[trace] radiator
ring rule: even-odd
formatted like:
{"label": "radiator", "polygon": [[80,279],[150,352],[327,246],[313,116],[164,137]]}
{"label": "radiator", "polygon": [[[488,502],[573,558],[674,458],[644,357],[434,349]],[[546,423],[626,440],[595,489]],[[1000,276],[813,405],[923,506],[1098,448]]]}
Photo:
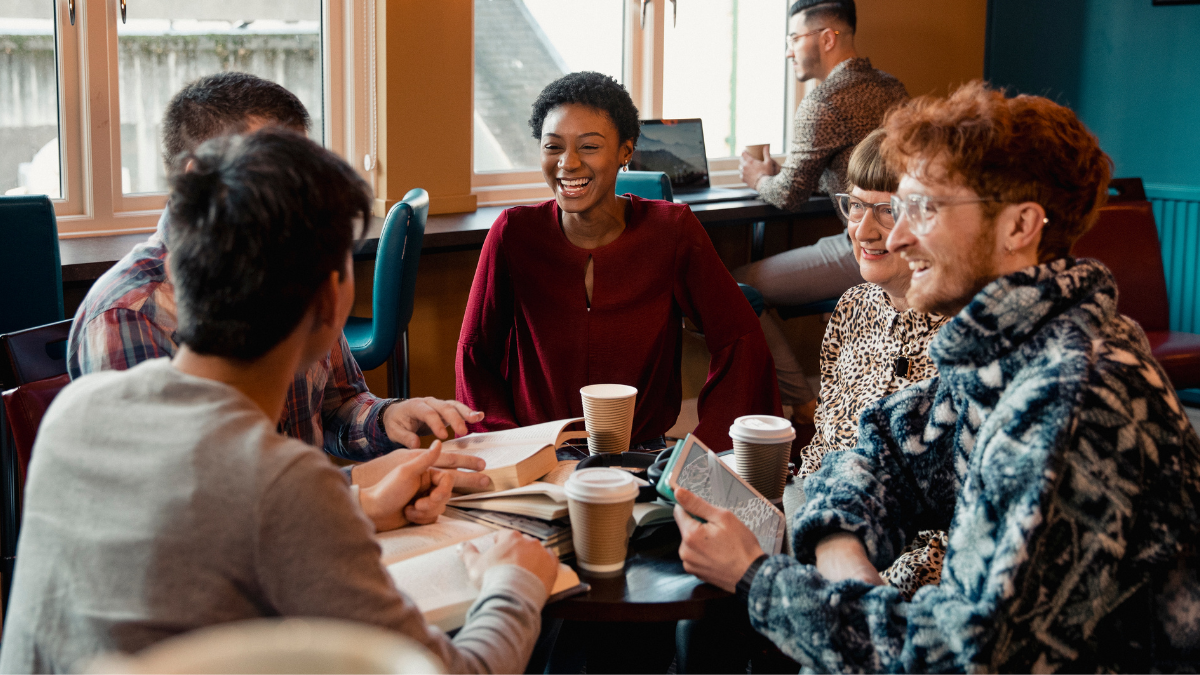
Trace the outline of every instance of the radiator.
{"label": "radiator", "polygon": [[1170,330],[1200,334],[1200,232],[1200,187],[1154,184],[1147,183],[1145,187],[1147,197],[1151,202],[1160,238],[1170,309]]}

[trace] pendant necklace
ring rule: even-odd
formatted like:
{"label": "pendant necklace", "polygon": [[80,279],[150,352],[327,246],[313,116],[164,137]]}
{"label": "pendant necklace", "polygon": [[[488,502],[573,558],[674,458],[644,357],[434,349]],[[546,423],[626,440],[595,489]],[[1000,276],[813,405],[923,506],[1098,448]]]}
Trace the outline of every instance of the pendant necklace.
{"label": "pendant necklace", "polygon": [[896,356],[893,362],[893,371],[895,376],[911,380],[912,360],[919,350],[916,344],[911,343],[902,345],[900,354]]}

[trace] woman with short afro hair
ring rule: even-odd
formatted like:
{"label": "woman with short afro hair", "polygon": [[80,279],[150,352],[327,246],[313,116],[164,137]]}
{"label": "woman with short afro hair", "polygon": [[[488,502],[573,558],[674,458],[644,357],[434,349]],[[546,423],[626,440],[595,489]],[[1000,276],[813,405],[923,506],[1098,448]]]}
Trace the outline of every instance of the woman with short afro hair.
{"label": "woman with short afro hair", "polygon": [[629,163],[639,134],[638,112],[625,89],[612,78],[594,71],[569,74],[546,86],[534,104],[529,127],[540,144],[541,168],[555,198],[540,204],[508,208],[491,227],[480,258],[460,336],[456,366],[456,398],[487,415],[475,430],[498,430],[584,415],[579,388],[596,383],[626,384],[638,388],[631,440],[635,444],[657,445],[680,412],[682,319],[687,316],[703,331],[711,356],[708,378],[699,395],[697,436],[716,451],[731,448],[728,430],[735,417],[750,414],[782,414],[774,368],[759,322],[716,252],[702,226],[687,206],[615,193],[618,171]]}

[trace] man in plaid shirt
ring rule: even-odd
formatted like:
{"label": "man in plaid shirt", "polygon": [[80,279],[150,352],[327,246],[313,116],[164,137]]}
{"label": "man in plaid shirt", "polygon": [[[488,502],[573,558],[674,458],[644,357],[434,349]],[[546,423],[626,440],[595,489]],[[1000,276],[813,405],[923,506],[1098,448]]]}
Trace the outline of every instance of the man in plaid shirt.
{"label": "man in plaid shirt", "polygon": [[[430,433],[446,439],[448,426],[458,435],[467,434],[466,424],[480,421],[484,415],[458,402],[427,398],[404,400],[375,398],[370,392],[343,336],[337,347],[302,374],[297,374],[290,389],[279,431],[318,447],[337,457],[362,462],[382,457],[398,447],[420,447],[419,434]],[[87,294],[75,317],[68,344],[68,369],[73,379],[92,372],[111,369],[128,369],[144,360],[175,355],[176,310],[174,289],[167,270],[171,225],[165,210],[156,232],[102,275]],[[231,133],[248,133],[266,125],[277,125],[305,134],[311,121],[300,100],[280,85],[247,74],[229,72],[205,77],[185,87],[169,103],[163,119],[164,153],[168,166],[174,158],[210,138]],[[371,478],[381,477],[407,452],[346,470],[353,484],[372,484]],[[439,466],[483,469],[480,459],[443,452]],[[458,486],[485,488],[490,481],[481,474],[454,472]]]}

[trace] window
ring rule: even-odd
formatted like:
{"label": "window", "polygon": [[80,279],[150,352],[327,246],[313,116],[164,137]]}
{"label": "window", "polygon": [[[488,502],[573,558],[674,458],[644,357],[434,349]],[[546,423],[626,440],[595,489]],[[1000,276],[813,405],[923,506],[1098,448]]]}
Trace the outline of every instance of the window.
{"label": "window", "polygon": [[537,169],[538,149],[526,126],[531,104],[542,88],[560,75],[579,70],[595,70],[613,75],[627,87],[644,118],[702,118],[712,180],[718,184],[739,183],[736,157],[745,145],[770,143],[774,154],[783,152],[794,94],[783,46],[789,3],[785,0],[595,0],[585,3],[556,0],[475,0],[475,107],[473,188],[481,204],[504,205],[550,197]]}
{"label": "window", "polygon": [[37,2],[28,1],[0,3],[0,96],[5,102],[0,108],[0,194],[45,194],[53,198],[62,197],[59,150],[59,127],[58,68],[56,62],[54,5],[49,1]]}
{"label": "window", "polygon": [[61,236],[151,231],[167,198],[160,123],[167,101],[185,84],[209,73],[238,69],[281,83],[300,98],[313,118],[311,137],[340,153],[362,170],[364,153],[374,153],[368,90],[369,41],[345,38],[349,35],[366,35],[371,19],[366,2],[346,0],[241,0],[237,2],[179,2],[163,0],[0,0],[0,193],[48,194],[54,201]]}
{"label": "window", "polygon": [[788,5],[785,0],[708,0],[684,5],[674,26],[667,24],[664,31],[663,118],[702,118],[704,127],[706,151],[709,158],[735,157],[748,145],[770,143],[773,152],[782,152],[786,117],[785,100],[787,68],[783,47]]}
{"label": "window", "polygon": [[161,120],[168,101],[183,85],[205,75],[226,71],[243,71],[276,82],[296,94],[312,116],[311,136],[318,142],[323,141],[322,59],[321,46],[321,0],[280,3],[269,0],[242,0],[234,6],[226,3],[187,3],[130,1],[125,19],[117,24],[120,123],[121,193],[158,193],[167,191],[162,145]]}
{"label": "window", "polygon": [[478,173],[538,168],[540,154],[527,124],[534,99],[547,84],[570,72],[592,70],[622,78],[624,0],[591,0],[587,2],[564,2],[560,0],[475,0],[474,39],[475,51],[474,170]]}

